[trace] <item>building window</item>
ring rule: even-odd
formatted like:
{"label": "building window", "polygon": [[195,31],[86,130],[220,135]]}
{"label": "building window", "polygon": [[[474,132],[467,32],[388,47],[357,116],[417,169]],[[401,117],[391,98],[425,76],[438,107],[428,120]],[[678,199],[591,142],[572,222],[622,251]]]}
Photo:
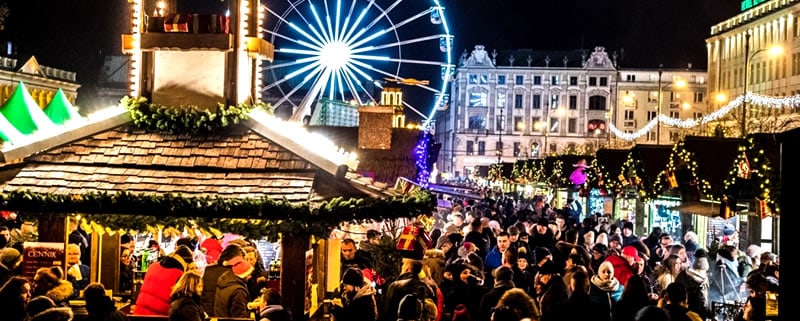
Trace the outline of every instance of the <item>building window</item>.
{"label": "building window", "polygon": [[486,74],[482,75],[479,75],[479,84],[487,84],[488,82],[488,75],[484,75]]}
{"label": "building window", "polygon": [[675,142],[679,140],[679,132],[677,131],[670,131],[669,136],[669,138],[671,142]]}
{"label": "building window", "polygon": [[693,112],[693,116],[692,114],[693,119],[698,120],[702,118],[703,116],[702,112]]}
{"label": "building window", "polygon": [[543,124],[541,124],[541,118],[537,116],[535,116],[531,118],[532,130],[539,131],[541,131],[543,126]]}
{"label": "building window", "polygon": [[554,117],[552,117],[550,118],[549,131],[552,133],[558,132],[558,125],[559,121],[558,118]]}
{"label": "building window", "polygon": [[648,111],[647,114],[647,120],[648,122],[656,118],[657,112],[655,111]]}
{"label": "building window", "polygon": [[495,130],[500,131],[504,131],[505,129],[505,117],[501,114],[497,113],[500,114],[495,117],[496,123]]}
{"label": "building window", "polygon": [[521,153],[520,142],[514,142],[513,145],[513,153],[514,157],[519,157]]}
{"label": "building window", "polygon": [[576,118],[569,118],[568,121],[568,132],[571,133],[576,133],[577,131],[577,123],[578,119]]}
{"label": "building window", "polygon": [[515,116],[514,119],[514,126],[513,130],[519,132],[524,131],[524,126],[523,117],[521,116]]}
{"label": "building window", "polygon": [[694,95],[694,102],[697,103],[702,103],[704,100],[704,92],[695,92]]}
{"label": "building window", "polygon": [[657,139],[656,131],[652,131],[652,130],[647,133],[647,140],[650,141],[656,141]]}
{"label": "building window", "polygon": [[474,115],[469,117],[469,129],[485,129],[486,127],[485,121],[485,117],[480,115]]}
{"label": "building window", "polygon": [[600,80],[600,86],[608,86],[608,78],[606,77],[601,77]]}
{"label": "building window", "polygon": [[597,86],[597,78],[595,77],[589,77],[589,86]]}
{"label": "building window", "polygon": [[515,84],[518,85],[523,85],[524,81],[524,76],[520,75],[516,75],[518,76],[515,76]]}
{"label": "building window", "polygon": [[477,75],[472,74],[468,75],[468,80],[469,84],[478,84],[478,75]]}
{"label": "building window", "polygon": [[670,116],[672,118],[679,119],[680,117],[679,111],[670,111],[669,117]]}
{"label": "building window", "polygon": [[575,110],[576,108],[577,110],[577,95],[570,95],[569,98],[569,109]]}
{"label": "building window", "polygon": [[466,148],[466,155],[470,156],[474,154],[474,142],[472,141],[467,141]]}
{"label": "building window", "polygon": [[521,94],[515,94],[514,99],[514,108],[522,108],[523,104],[523,95]]}
{"label": "building window", "polygon": [[589,109],[592,110],[605,110],[606,108],[606,97],[602,96],[593,96],[589,97]]}
{"label": "building window", "polygon": [[484,141],[479,141],[478,144],[478,155],[482,156],[485,155],[486,146]]}
{"label": "building window", "polygon": [[497,81],[498,85],[505,85],[506,81],[506,76],[504,75],[498,75]]}
{"label": "building window", "polygon": [[634,120],[634,110],[625,110],[624,113],[624,120]]}
{"label": "building window", "polygon": [[497,103],[496,107],[499,108],[505,108],[506,106],[506,94],[504,93],[498,93],[497,99]]}
{"label": "building window", "polygon": [[537,94],[534,94],[532,98],[532,108],[535,109],[540,109],[541,107],[541,95]]}
{"label": "building window", "polygon": [[627,76],[626,74],[626,81],[629,82],[635,82],[636,80],[636,75],[632,74],[628,74]]}
{"label": "building window", "polygon": [[486,107],[487,105],[487,93],[470,93],[469,96],[468,106],[471,107]]}
{"label": "building window", "polygon": [[558,108],[559,104],[559,95],[557,94],[553,94],[552,96],[551,94],[551,99],[550,104],[551,108]]}
{"label": "building window", "polygon": [[578,84],[578,77],[576,76],[570,76],[569,81],[569,85],[572,86],[577,86]]}
{"label": "building window", "polygon": [[502,141],[498,141],[497,140],[495,149],[498,155],[502,155],[503,147],[503,143]]}
{"label": "building window", "polygon": [[551,85],[559,85],[559,83],[560,77],[558,76],[551,76]]}
{"label": "building window", "polygon": [[536,85],[541,85],[541,76],[534,76],[533,79],[533,84]]}

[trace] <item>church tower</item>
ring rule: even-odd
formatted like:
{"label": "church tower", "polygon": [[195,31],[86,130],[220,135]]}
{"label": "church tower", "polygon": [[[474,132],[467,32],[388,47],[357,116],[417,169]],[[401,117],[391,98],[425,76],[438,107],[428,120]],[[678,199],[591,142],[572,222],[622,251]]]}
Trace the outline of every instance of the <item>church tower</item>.
{"label": "church tower", "polygon": [[381,97],[380,106],[392,108],[393,112],[392,119],[392,128],[405,128],[405,118],[403,102],[402,92],[401,88],[395,87],[384,87],[381,93]]}

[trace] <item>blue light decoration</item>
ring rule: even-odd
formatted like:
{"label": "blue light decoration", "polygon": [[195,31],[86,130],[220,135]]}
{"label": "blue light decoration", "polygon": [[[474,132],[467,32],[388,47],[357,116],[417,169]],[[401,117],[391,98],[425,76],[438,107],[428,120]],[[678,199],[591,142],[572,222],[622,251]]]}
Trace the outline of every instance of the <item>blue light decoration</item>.
{"label": "blue light decoration", "polygon": [[601,190],[596,188],[592,188],[589,192],[588,203],[588,214],[593,214],[597,213],[604,214],[605,207],[604,206],[604,196],[601,191]]}
{"label": "blue light decoration", "polygon": [[426,131],[420,131],[420,138],[414,150],[415,162],[417,173],[417,177],[416,182],[422,187],[427,187],[430,179],[430,172],[428,169],[428,163],[430,148],[433,139],[433,135]]}

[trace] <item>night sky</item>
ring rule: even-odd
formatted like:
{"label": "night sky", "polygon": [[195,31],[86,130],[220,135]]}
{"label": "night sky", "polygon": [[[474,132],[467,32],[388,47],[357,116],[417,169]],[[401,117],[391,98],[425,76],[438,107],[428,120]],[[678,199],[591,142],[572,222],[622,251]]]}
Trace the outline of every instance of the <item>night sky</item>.
{"label": "night sky", "polygon": [[[465,48],[470,50],[477,44],[484,44],[488,50],[521,49],[548,50],[591,49],[597,46],[606,46],[606,51],[620,53],[622,67],[657,67],[659,63],[667,67],[684,67],[691,62],[695,68],[706,68],[705,40],[712,25],[734,15],[739,11],[739,0],[446,0],[442,1],[455,38],[455,59]],[[6,0],[11,10],[5,31],[0,31],[0,40],[15,42],[19,56],[34,55],[44,65],[78,72],[78,80],[83,86],[79,96],[82,100],[91,98],[104,55],[119,54],[120,33],[124,32],[128,22],[125,12],[126,0],[79,0],[63,1],[41,0]],[[213,0],[182,0],[187,1],[217,1]]]}

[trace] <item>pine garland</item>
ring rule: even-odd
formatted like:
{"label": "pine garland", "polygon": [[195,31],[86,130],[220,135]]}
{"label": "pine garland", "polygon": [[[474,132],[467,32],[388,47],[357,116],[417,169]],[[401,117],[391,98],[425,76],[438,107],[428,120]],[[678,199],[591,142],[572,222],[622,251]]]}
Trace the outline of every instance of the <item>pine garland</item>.
{"label": "pine garland", "polygon": [[149,103],[145,97],[123,97],[120,103],[129,111],[134,124],[141,128],[153,131],[165,132],[173,134],[180,133],[206,133],[213,132],[248,119],[247,114],[256,109],[271,110],[271,106],[261,103],[254,105],[241,104],[237,106],[229,106],[219,103],[215,111],[194,106],[176,107]]}
{"label": "pine garland", "polygon": [[42,213],[59,216],[81,213],[89,220],[112,230],[141,231],[148,227],[162,226],[182,229],[188,225],[207,229],[212,228],[249,237],[275,239],[282,235],[302,234],[326,238],[332,229],[342,223],[356,223],[428,215],[436,205],[435,199],[428,191],[421,191],[402,197],[373,200],[335,198],[315,206],[307,203],[297,204],[265,198],[255,199],[228,199],[216,197],[185,197],[173,194],[135,194],[124,191],[113,193],[91,193],[80,195],[43,194],[26,191],[16,191],[0,195],[0,208],[19,212],[24,219],[35,219]]}

